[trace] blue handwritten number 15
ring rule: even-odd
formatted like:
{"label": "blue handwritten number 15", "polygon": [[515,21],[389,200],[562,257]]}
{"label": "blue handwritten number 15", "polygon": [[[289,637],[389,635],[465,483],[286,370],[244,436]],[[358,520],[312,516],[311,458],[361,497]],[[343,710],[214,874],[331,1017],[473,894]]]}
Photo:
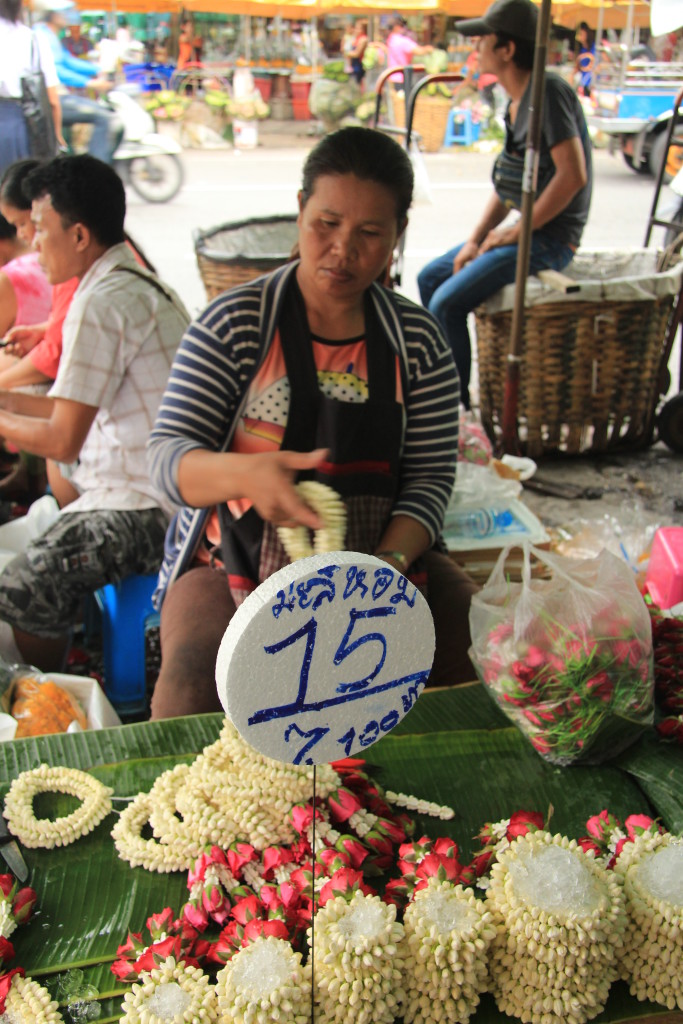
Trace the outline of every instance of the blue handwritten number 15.
{"label": "blue handwritten number 15", "polygon": [[[307,702],[307,695],[310,669],[317,635],[317,620],[313,616],[296,631],[277,643],[263,647],[266,653],[275,654],[305,637],[306,643],[300,671],[297,697],[293,703],[277,707],[265,708],[250,717],[249,723],[254,724],[309,711],[316,711],[362,697],[366,691],[369,684],[380,672],[386,660],[387,644],[385,636],[378,632],[369,632],[351,641],[351,637],[357,622],[363,619],[396,615],[395,607],[381,606],[363,610],[350,609],[348,625],[333,658],[333,663],[337,666],[366,643],[378,642],[382,650],[374,669],[359,680],[339,684],[336,688],[336,695],[320,701]],[[329,732],[329,727],[318,727],[304,731],[293,723],[286,729],[284,738],[288,742],[295,733],[308,741],[298,752],[293,763],[301,763],[305,754]],[[348,750],[354,738],[348,733],[339,740]],[[391,722],[386,721],[386,732],[397,723],[390,714]],[[369,737],[367,743],[374,742]],[[368,727],[375,725],[373,721]]]}

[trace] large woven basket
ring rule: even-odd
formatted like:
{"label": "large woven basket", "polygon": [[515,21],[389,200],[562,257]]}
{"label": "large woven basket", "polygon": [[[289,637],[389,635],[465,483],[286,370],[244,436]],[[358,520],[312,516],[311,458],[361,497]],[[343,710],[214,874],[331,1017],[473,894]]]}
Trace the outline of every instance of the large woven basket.
{"label": "large woven basket", "polygon": [[[415,105],[413,119],[412,130],[419,135],[421,148],[427,152],[437,152],[443,147],[450,109],[453,105],[453,99],[441,95],[430,96],[423,92],[419,93]],[[405,117],[405,98],[403,94],[394,92],[391,98],[393,106],[393,116],[396,126],[402,128],[406,126]]]}
{"label": "large woven basket", "polygon": [[[517,417],[519,440],[525,453],[534,458],[553,453],[603,452],[615,447],[638,447],[649,442],[665,363],[666,328],[681,281],[681,264],[662,274],[655,272],[655,253],[643,250],[639,253],[580,253],[565,272],[581,283],[579,293],[558,295],[531,277],[527,283],[527,306],[524,317]],[[512,313],[511,308],[495,309],[496,305],[509,303],[510,287],[475,311],[481,420],[494,446],[501,442],[503,413]],[[598,279],[585,277],[586,261],[591,262]],[[639,260],[636,270],[628,261]]]}
{"label": "large woven basket", "polygon": [[194,230],[193,239],[198,268],[209,300],[230,288],[250,281],[261,275],[275,270],[289,260],[298,237],[297,216],[293,214],[250,219],[221,225],[208,230]]}

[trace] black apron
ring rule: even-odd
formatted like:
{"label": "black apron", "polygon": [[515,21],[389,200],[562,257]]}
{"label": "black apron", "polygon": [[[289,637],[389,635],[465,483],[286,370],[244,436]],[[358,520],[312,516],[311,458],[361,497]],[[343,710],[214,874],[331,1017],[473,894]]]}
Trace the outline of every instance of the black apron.
{"label": "black apron", "polygon": [[[326,397],[320,392],[305,304],[295,280],[287,290],[279,323],[280,340],[291,391],[289,413],[280,449],[305,452],[318,448],[328,448],[328,460],[320,468],[300,474],[299,479],[314,479],[333,488],[344,500],[347,510],[346,549],[366,553],[374,552],[384,531],[398,490],[404,407],[396,400],[397,358],[385,336],[370,297],[366,295],[364,308],[368,374],[368,397],[364,403],[349,403]],[[221,555],[237,605],[262,581],[289,562],[273,524],[265,523],[253,508],[235,520],[225,503],[217,508],[221,530]]]}

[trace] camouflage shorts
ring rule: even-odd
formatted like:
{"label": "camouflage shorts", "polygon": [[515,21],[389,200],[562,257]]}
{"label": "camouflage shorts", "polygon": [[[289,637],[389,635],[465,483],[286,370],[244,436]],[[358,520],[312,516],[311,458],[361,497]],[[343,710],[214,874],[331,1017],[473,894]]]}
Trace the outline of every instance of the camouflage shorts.
{"label": "camouflage shorts", "polygon": [[0,576],[0,619],[29,634],[46,638],[60,636],[81,619],[84,598],[107,583],[114,582],[132,574],[151,574],[157,572],[161,564],[167,520],[159,508],[132,511],[102,510],[87,512],[62,513],[46,531],[8,564]]}

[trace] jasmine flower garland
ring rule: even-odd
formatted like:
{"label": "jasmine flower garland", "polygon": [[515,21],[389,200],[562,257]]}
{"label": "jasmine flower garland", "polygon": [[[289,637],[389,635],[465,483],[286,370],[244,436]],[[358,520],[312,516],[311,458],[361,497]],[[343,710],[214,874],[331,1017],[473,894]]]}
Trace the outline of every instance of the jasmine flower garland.
{"label": "jasmine flower garland", "polygon": [[182,961],[178,962],[172,957],[168,957],[157,967],[142,976],[144,980],[133,985],[131,991],[125,993],[120,1024],[212,1024],[218,1020],[215,991],[208,978],[199,968],[191,966]]}
{"label": "jasmine flower garland", "polygon": [[[246,835],[254,848],[261,851],[274,844],[293,843],[298,836],[289,816],[293,805],[310,800],[313,771],[307,766],[286,765],[256,753],[239,735],[227,718],[218,740],[207,748],[189,765],[180,765],[160,775],[148,794],[139,794],[122,813],[112,833],[119,856],[131,864],[159,872],[190,870],[203,848],[216,845],[225,848]],[[340,777],[330,766],[321,766],[317,778],[317,792],[322,799],[340,786]],[[142,830],[148,822],[152,827],[154,839],[142,839]],[[338,835],[324,824],[330,834]]]}
{"label": "jasmine flower garland", "polygon": [[482,901],[475,898],[471,891],[434,877],[419,891],[404,912],[405,939],[403,945],[405,960],[404,984],[406,991],[403,1019],[406,1024],[438,1024],[442,1021],[454,1024],[465,1024],[480,1002],[480,993],[486,990],[488,974],[488,949],[496,934],[491,914]]}
{"label": "jasmine flower garland", "polygon": [[620,975],[630,984],[630,993],[640,1000],[649,999],[672,1010],[683,1010],[683,841],[667,833],[653,834],[646,832],[624,846],[616,861],[614,871],[623,884],[628,916],[624,948],[620,956]]}
{"label": "jasmine flower garland", "polygon": [[[401,943],[404,933],[403,926],[396,921],[396,908],[383,902],[379,897],[356,891],[350,900],[340,896],[329,900],[315,915],[314,973],[315,979],[315,999],[321,1024],[347,1024],[352,1020],[357,1024],[391,1024],[399,1014],[404,998],[403,986],[404,965]],[[310,944],[311,932],[309,928],[308,935]]]}
{"label": "jasmine flower garland", "polygon": [[[22,773],[12,783],[6,798],[4,814],[8,822],[8,828],[26,846],[32,848],[40,847],[50,849],[56,846],[66,846],[92,831],[111,811],[111,796],[113,791],[85,772],[65,767],[50,767],[45,763],[36,768]],[[46,818],[36,819],[33,809],[33,798],[40,792],[59,792],[77,797],[83,802],[71,814],[52,820]]]}
{"label": "jasmine flower garland", "polygon": [[617,954],[623,942],[626,919],[622,890],[614,874],[601,866],[573,840],[538,830],[515,839],[491,867],[491,881],[485,899],[498,929],[490,955],[491,988],[500,1010],[531,1024],[583,1024],[603,1010],[612,981],[618,977]]}
{"label": "jasmine flower garland", "polygon": [[305,502],[318,513],[323,523],[323,528],[314,532],[313,545],[309,538],[309,531],[307,527],[277,527],[278,537],[291,562],[313,555],[342,550],[345,542],[346,528],[346,508],[340,496],[330,487],[315,481],[304,481],[296,485],[296,489]]}
{"label": "jasmine flower garland", "polygon": [[4,1013],[0,1017],[0,1022],[10,1024],[64,1024],[63,1019],[58,1010],[58,1003],[51,999],[49,992],[34,980],[22,977],[21,973],[14,973],[6,996]]}
{"label": "jasmine flower garland", "polygon": [[218,1010],[222,1024],[270,1024],[274,1021],[281,1021],[287,1024],[307,1024],[310,1019],[311,991],[311,968],[302,965],[300,953],[295,952],[289,942],[272,936],[260,937],[234,955],[217,976],[216,990]]}

